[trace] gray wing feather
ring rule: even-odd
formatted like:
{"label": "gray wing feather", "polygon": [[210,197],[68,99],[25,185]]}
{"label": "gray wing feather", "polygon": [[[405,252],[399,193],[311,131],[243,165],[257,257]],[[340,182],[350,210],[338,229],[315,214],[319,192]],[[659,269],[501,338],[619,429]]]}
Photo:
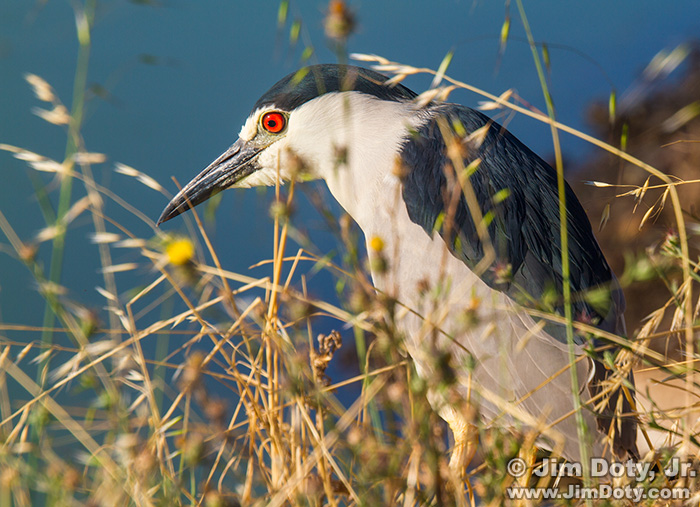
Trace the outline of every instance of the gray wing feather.
{"label": "gray wing feather", "polygon": [[[410,218],[429,234],[440,233],[451,252],[473,270],[483,258],[485,246],[480,237],[464,196],[460,191],[456,205],[450,205],[456,181],[438,121],[442,117],[458,139],[488,125],[486,136],[477,147],[462,140],[464,150],[463,167],[478,159],[482,160],[469,179],[482,215],[487,218],[488,239],[495,250],[496,258],[490,269],[478,274],[490,287],[505,293],[519,304],[564,315],[562,291],[563,279],[558,185],[556,171],[505,129],[481,113],[456,104],[429,105],[430,119],[405,142],[401,155],[404,168],[402,194]],[[624,337],[624,296],[599,247],[586,214],[571,188],[566,183],[565,190],[573,318]],[[638,457],[636,445],[636,418],[622,417],[621,428],[614,440],[614,450],[618,456]],[[606,409],[597,414],[598,429],[607,434],[615,418],[617,401],[621,393],[618,389],[610,395]],[[589,387],[592,396],[598,393],[611,372],[592,354],[594,371]],[[564,326],[548,322],[544,329],[557,340],[567,342]],[[576,333],[575,343],[587,344],[589,337]],[[631,412],[629,401],[623,398],[623,413]],[[594,337],[593,344],[600,345]]]}
{"label": "gray wing feather", "polygon": [[[437,124],[439,117],[445,118],[452,127],[458,121],[468,134],[488,124],[488,133],[477,148],[464,144],[464,167],[479,157],[482,161],[469,179],[484,217],[488,218],[489,239],[496,252],[496,259],[489,269],[479,275],[490,287],[503,292],[522,305],[563,314],[561,246],[557,176],[555,170],[502,127],[477,111],[455,104],[444,104],[433,108],[433,116],[403,147],[402,158],[407,170],[403,183],[403,197],[411,220],[420,225],[430,234],[437,232],[443,237],[453,254],[473,269],[483,257],[485,245],[481,240],[465,199],[461,196],[451,216],[448,204],[453,184],[447,172],[453,171],[445,148],[445,142]],[[585,212],[568,184],[566,188],[567,222],[574,319],[593,324],[606,331],[622,333],[620,317],[624,310],[624,300],[621,290],[598,245]],[[563,327],[549,322],[547,331],[562,342],[566,341]],[[578,344],[586,343],[586,337],[576,335],[575,339]]]}

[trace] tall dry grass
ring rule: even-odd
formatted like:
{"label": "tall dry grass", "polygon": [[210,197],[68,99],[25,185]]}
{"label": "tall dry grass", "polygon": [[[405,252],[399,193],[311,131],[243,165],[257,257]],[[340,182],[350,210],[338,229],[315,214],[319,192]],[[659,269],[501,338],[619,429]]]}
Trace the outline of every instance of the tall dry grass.
{"label": "tall dry grass", "polygon": [[[47,225],[38,235],[16,230],[0,211],[0,226],[18,263],[29,268],[47,305],[42,325],[34,327],[0,322],[0,331],[21,332],[27,341],[0,340],[0,505],[209,505],[504,505],[507,487],[526,483],[506,473],[508,460],[521,455],[535,461],[536,431],[516,433],[481,426],[476,405],[471,412],[481,440],[477,457],[463,479],[454,477],[448,467],[451,444],[445,426],[427,402],[428,390],[447,391],[455,380],[449,354],[435,358],[436,378],[420,379],[404,350],[400,321],[409,309],[372,288],[367,261],[359,253],[357,232],[345,216],[335,230],[344,254],[337,263],[325,255],[292,246],[290,237],[298,237],[293,210],[299,188],[276,186],[270,231],[274,238],[273,253],[260,263],[269,273],[261,278],[224,269],[195,209],[188,218],[188,234],[166,234],[127,200],[95,182],[91,166],[107,162],[106,156],[88,151],[81,134],[87,57],[95,3],[89,0],[80,12],[84,18],[74,100],[70,111],[44,79],[32,74],[26,79],[43,105],[34,112],[66,134],[67,156],[60,162],[20,147],[0,146],[55,182],[60,204],[54,214],[46,210]],[[473,91],[488,100],[484,107],[497,113],[517,113],[550,125],[554,136],[564,133],[578,137],[624,161],[632,170],[649,175],[642,186],[620,189],[620,194],[632,192],[641,203],[651,190],[662,193],[657,205],[672,208],[676,227],[658,250],[682,275],[666,303],[630,338],[602,336],[622,351],[606,363],[624,379],[630,368],[660,374],[658,382],[679,393],[672,410],[649,389],[637,388],[638,415],[648,462],[665,466],[674,454],[692,461],[697,453],[697,374],[695,333],[698,307],[697,217],[679,197],[678,186],[698,183],[671,177],[619,148],[559,123],[554,117],[522,105],[511,92],[496,96],[445,75],[447,64],[436,72],[391,62],[379,57],[358,56],[400,79],[416,72],[434,74],[434,86],[420,100],[445,100],[457,87]],[[104,310],[98,314],[71,299],[58,281],[67,230],[78,217],[90,217],[94,250],[84,254],[99,257],[104,283],[97,290]],[[306,274],[326,270],[337,279],[342,304],[335,305],[309,295]],[[329,366],[338,361],[338,349],[357,346],[360,374],[349,379],[329,375]],[[147,225],[151,236],[139,236],[105,212],[107,200],[127,210]],[[671,359],[648,344],[661,333],[680,335],[685,348],[680,358]],[[697,498],[695,477],[668,478],[660,474],[635,486],[688,488]],[[168,198],[162,184],[137,169],[116,163],[114,170]],[[141,272],[143,284],[130,289],[119,284],[121,272]],[[321,334],[315,330],[320,317],[332,320],[337,331]],[[337,393],[352,384],[360,395],[349,405]],[[50,244],[52,261],[47,272],[36,252]],[[116,249],[130,251],[132,261],[114,263]],[[673,314],[669,330],[658,329],[664,313]],[[569,319],[569,327],[590,332],[596,331]],[[518,408],[504,402],[504,410],[518,415]],[[143,351],[155,340],[155,356]],[[615,186],[614,182],[596,182],[599,187]],[[654,206],[640,220],[651,220]]]}

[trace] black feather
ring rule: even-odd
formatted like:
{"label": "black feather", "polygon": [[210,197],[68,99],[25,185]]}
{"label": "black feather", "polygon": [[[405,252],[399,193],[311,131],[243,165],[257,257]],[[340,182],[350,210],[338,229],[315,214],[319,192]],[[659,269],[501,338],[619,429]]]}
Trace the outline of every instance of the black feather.
{"label": "black feather", "polygon": [[253,111],[265,107],[274,106],[286,111],[291,111],[303,104],[326,93],[345,91],[356,91],[374,96],[380,99],[393,101],[413,99],[416,95],[413,91],[399,84],[392,86],[386,86],[387,77],[371,70],[353,66],[329,64],[321,64],[305,67],[294,73],[290,74],[278,82],[260,98],[254,106]]}

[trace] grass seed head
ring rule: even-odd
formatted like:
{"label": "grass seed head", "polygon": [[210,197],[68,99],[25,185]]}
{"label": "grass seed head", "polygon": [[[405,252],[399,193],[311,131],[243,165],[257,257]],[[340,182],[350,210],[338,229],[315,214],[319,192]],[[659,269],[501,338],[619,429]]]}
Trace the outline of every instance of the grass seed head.
{"label": "grass seed head", "polygon": [[355,31],[356,25],[355,16],[346,3],[342,0],[331,0],[329,6],[327,14],[324,20],[324,27],[327,38],[342,42],[346,40]]}
{"label": "grass seed head", "polygon": [[37,98],[42,101],[47,102],[54,102],[58,100],[54,93],[52,88],[44,79],[37,75],[29,73],[25,74],[25,79],[31,86]]}

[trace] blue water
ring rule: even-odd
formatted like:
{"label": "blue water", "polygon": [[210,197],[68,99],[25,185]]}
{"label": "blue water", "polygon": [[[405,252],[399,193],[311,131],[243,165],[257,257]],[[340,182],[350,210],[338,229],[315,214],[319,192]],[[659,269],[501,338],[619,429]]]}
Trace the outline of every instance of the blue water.
{"label": "blue water", "polygon": [[[253,2],[164,0],[152,6],[113,0],[98,3],[88,83],[102,85],[109,93],[108,99],[93,98],[88,105],[83,133],[88,150],[107,154],[110,162],[94,168],[97,181],[115,191],[155,221],[168,199],[127,177],[112,172],[114,162],[122,162],[152,176],[173,192],[172,175],[184,184],[232,142],[258,96],[280,78],[298,67],[302,44],[289,48],[288,26],[277,32],[277,2]],[[592,1],[580,2],[528,1],[527,11],[535,38],[551,45],[551,88],[559,120],[587,131],[583,111],[592,100],[606,100],[612,87],[623,93],[655,54],[700,34],[700,4],[697,0],[651,1]],[[450,48],[456,52],[448,74],[498,95],[511,88],[537,108],[545,109],[534,65],[516,9],[512,7],[511,39],[501,60],[498,56],[498,39],[505,13],[503,3],[488,1],[411,1],[353,2],[359,24],[347,47],[352,52],[376,53],[407,64],[436,68]],[[0,142],[17,145],[60,160],[66,147],[63,132],[29,113],[38,104],[22,75],[30,71],[48,80],[64,102],[70,104],[77,50],[73,12],[68,1],[3,0],[0,4]],[[272,256],[272,226],[267,211],[272,193],[239,190],[226,192],[211,234],[225,269],[242,272],[258,260]],[[44,225],[24,163],[0,151],[0,208],[22,239],[29,240]],[[92,225],[87,214],[76,221],[70,231],[62,283],[70,289],[70,297],[98,309],[105,303],[93,288],[102,284],[96,248],[84,240]],[[0,322],[40,325],[44,305],[27,270],[3,250],[0,254]],[[323,36],[322,23],[325,2],[292,2],[290,18],[303,20],[303,36],[316,47],[314,61],[327,62],[337,59]],[[552,152],[551,141],[546,125],[515,117],[509,129],[545,158]],[[322,219],[302,200],[295,222],[311,230],[322,251],[334,248],[334,239],[323,232]],[[109,201],[106,213],[142,237],[154,235],[148,226]],[[117,276],[122,290],[154,279],[153,273],[145,270]],[[590,148],[566,135],[562,145],[568,159],[586,156]],[[333,298],[332,278],[323,275],[312,281],[311,291],[319,297]],[[430,84],[429,76],[409,78],[405,83],[419,92]],[[481,97],[459,90],[452,99],[475,106]],[[114,250],[114,263],[140,261],[134,253]],[[0,332],[14,340],[37,340],[38,334]],[[184,230],[183,220],[175,219],[166,230]],[[43,245],[39,258],[48,265],[49,246]],[[74,195],[83,196],[79,183],[75,183]]]}

